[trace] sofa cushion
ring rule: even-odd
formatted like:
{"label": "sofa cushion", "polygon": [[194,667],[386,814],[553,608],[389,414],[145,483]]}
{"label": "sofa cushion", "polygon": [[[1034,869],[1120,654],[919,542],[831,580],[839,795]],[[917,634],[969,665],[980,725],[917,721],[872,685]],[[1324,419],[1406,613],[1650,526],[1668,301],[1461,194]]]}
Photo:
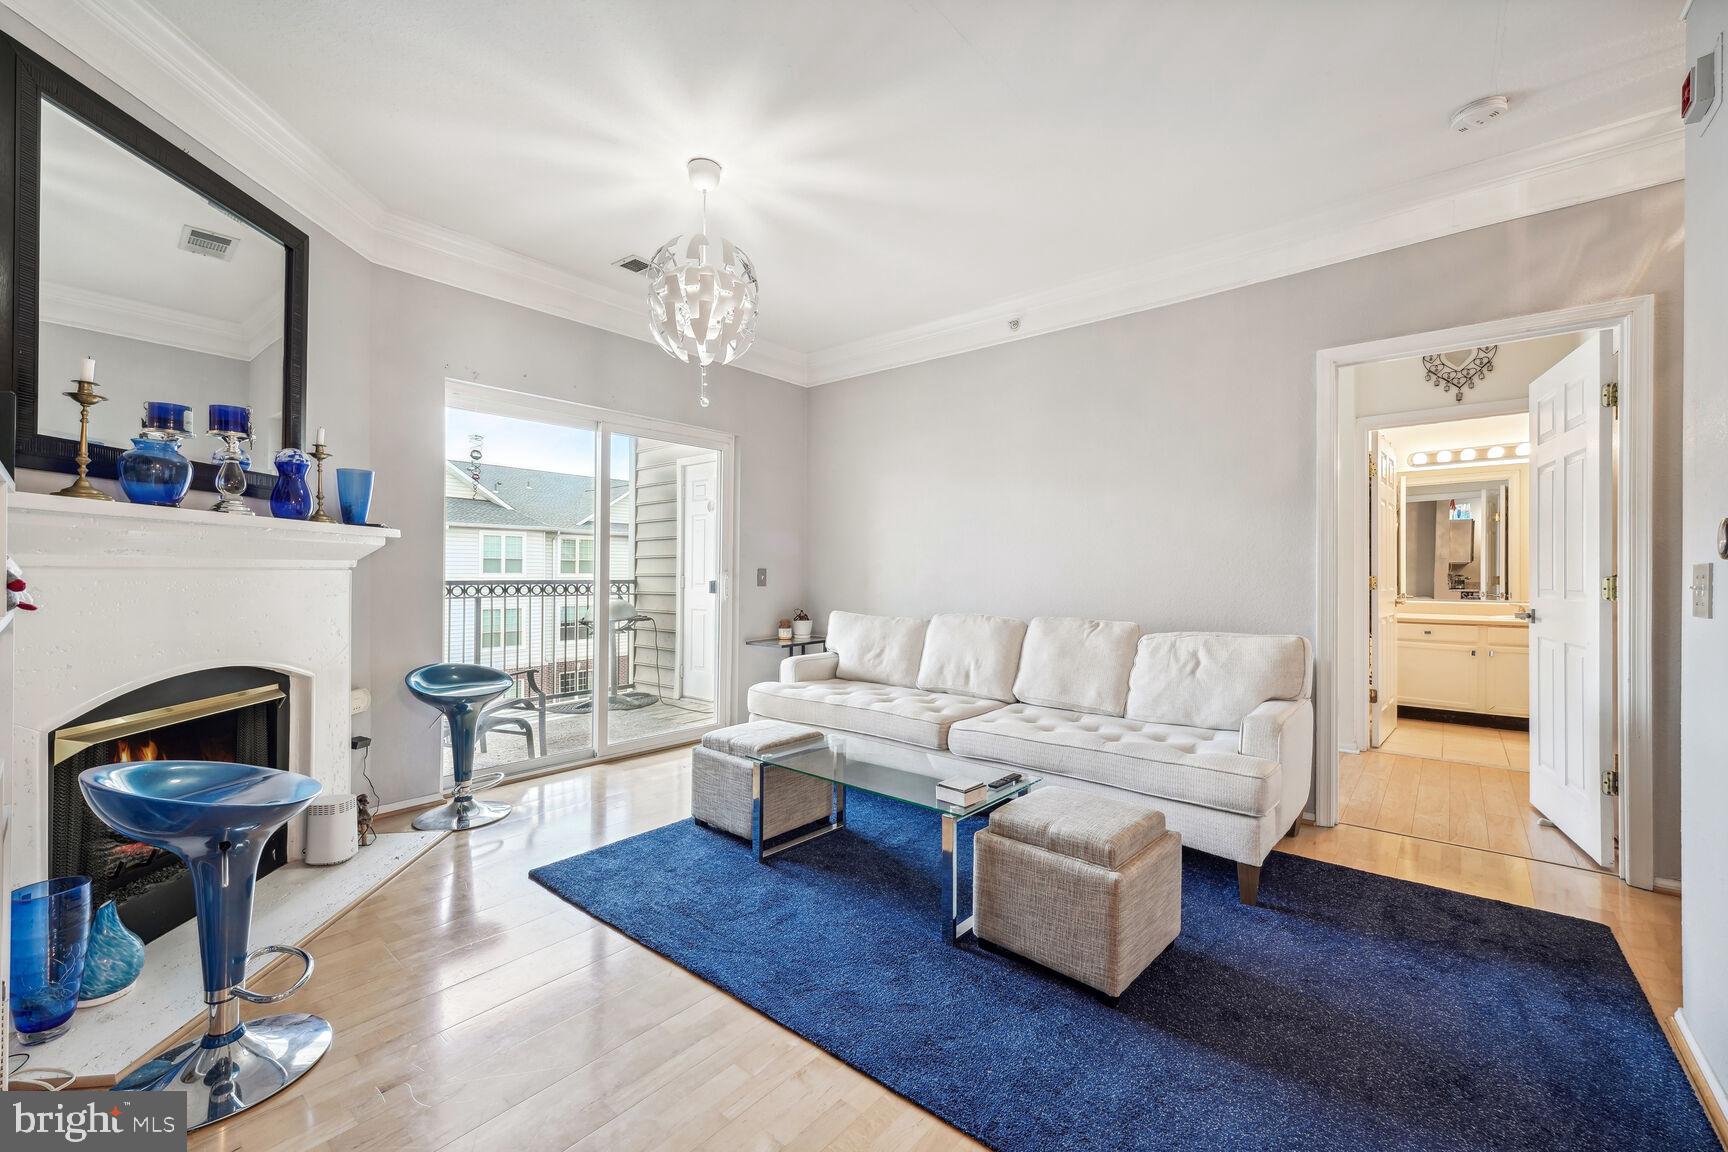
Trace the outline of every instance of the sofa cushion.
{"label": "sofa cushion", "polygon": [[1029,623],[1014,685],[1014,697],[1024,703],[1074,711],[1122,716],[1128,689],[1128,677],[1141,627],[1134,623],[1067,618],[1039,617]]}
{"label": "sofa cushion", "polygon": [[838,679],[910,687],[916,686],[927,621],[920,619],[868,615],[835,610],[830,617],[825,647],[838,656]]}
{"label": "sofa cushion", "polygon": [[1183,632],[1146,634],[1139,642],[1129,683],[1125,714],[1130,719],[1193,727],[1239,729],[1245,717],[1264,701],[1305,698],[1309,693],[1309,660],[1307,639],[1300,636]]}
{"label": "sofa cushion", "polygon": [[1282,795],[1278,763],[1238,753],[1238,733],[1160,724],[1017,704],[953,724],[949,734],[949,750],[955,754],[1092,782],[1141,794],[1252,816],[1274,813]]}
{"label": "sofa cushion", "polygon": [[1111,870],[1120,870],[1165,833],[1165,816],[1145,803],[1054,786],[1039,788],[999,809],[990,817],[989,832],[1060,855]]}
{"label": "sofa cushion", "polygon": [[747,705],[752,716],[888,739],[938,750],[946,749],[949,729],[954,722],[1002,708],[1000,701],[932,692],[900,686],[842,680],[795,683],[765,682],[750,687]]}
{"label": "sofa cushion", "polygon": [[1014,684],[1027,627],[1021,620],[983,615],[937,614],[929,620],[916,684],[924,690],[988,698],[1006,702],[1013,700]]}

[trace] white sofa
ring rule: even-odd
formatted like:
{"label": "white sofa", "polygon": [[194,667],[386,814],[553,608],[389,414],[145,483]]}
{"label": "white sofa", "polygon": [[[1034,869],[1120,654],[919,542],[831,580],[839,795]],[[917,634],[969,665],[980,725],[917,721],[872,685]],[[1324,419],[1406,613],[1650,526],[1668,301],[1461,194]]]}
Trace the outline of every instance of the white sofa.
{"label": "white sofa", "polygon": [[1186,846],[1237,861],[1241,900],[1255,903],[1260,866],[1280,838],[1294,832],[1309,795],[1313,761],[1312,656],[1306,637],[1192,632],[1147,633],[1134,623],[1047,617],[1023,621],[979,615],[938,615],[927,620],[833,612],[825,652],[783,660],[779,680],[753,685],[748,696],[750,716],[881,738],[974,760],[1026,769],[1068,786],[1131,795],[1156,806]]}

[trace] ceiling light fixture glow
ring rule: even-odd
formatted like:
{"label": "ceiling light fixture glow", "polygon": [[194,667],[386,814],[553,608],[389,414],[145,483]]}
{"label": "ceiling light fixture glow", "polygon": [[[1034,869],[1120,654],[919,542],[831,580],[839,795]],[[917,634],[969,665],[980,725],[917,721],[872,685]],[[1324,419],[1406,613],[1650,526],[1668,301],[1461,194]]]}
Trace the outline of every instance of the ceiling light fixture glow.
{"label": "ceiling light fixture glow", "polygon": [[718,187],[722,166],[710,159],[699,157],[687,161],[687,172],[691,185],[702,196],[702,226],[698,233],[679,235],[660,247],[650,262],[648,304],[651,335],[668,354],[700,366],[700,406],[709,407],[706,370],[711,363],[728,364],[742,357],[753,343],[759,285],[752,260],[729,240],[709,234],[706,215],[707,194]]}

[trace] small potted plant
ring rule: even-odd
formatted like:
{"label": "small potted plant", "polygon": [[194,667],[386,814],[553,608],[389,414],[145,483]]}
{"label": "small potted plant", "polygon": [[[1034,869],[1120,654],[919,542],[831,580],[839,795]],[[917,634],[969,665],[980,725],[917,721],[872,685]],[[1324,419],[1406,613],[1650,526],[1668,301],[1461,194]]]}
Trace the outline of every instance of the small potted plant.
{"label": "small potted plant", "polygon": [[793,640],[804,641],[809,640],[813,631],[813,624],[809,615],[804,610],[800,609],[794,612],[792,622]]}
{"label": "small potted plant", "polygon": [[787,619],[782,619],[778,621],[777,635],[779,640],[784,641],[789,641],[793,639],[793,631],[792,622]]}

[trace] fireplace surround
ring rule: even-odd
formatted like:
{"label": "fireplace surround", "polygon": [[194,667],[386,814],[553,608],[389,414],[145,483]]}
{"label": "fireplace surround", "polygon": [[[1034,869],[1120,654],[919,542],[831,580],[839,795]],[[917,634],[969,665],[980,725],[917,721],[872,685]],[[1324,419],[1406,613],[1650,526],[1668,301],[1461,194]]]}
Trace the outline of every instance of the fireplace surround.
{"label": "fireplace surround", "polygon": [[[192,888],[185,866],[173,854],[131,842],[109,830],[91,811],[78,786],[78,774],[86,769],[118,762],[171,759],[217,761],[286,769],[289,677],[265,668],[223,667],[174,676],[117,696],[51,733],[48,846],[50,874],[90,876],[93,907],[113,898],[122,921],[147,943],[194,916]],[[288,857],[285,827],[269,839],[257,873],[261,877],[283,865]]]}
{"label": "fireplace surround", "polygon": [[[67,730],[161,706],[134,695],[183,677],[248,669],[286,697],[275,703],[274,767],[314,777],[331,794],[352,791],[350,692],[366,678],[354,668],[353,569],[362,559],[399,534],[391,529],[231,516],[206,511],[77,501],[21,492],[12,499],[9,546],[30,576],[41,609],[15,626],[13,863],[18,884],[52,876],[52,819],[57,737],[76,741],[105,734]],[[300,859],[301,820],[289,823],[284,856],[291,867]],[[198,691],[198,700],[223,694]]]}

